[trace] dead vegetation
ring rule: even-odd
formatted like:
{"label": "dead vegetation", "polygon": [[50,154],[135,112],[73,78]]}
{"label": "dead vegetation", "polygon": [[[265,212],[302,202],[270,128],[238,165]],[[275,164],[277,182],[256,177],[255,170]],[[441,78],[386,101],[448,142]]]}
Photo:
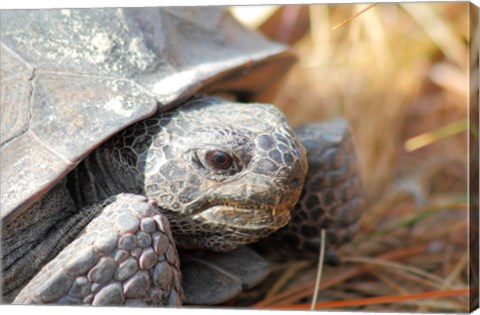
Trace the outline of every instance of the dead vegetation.
{"label": "dead vegetation", "polygon": [[[326,119],[341,115],[349,120],[358,153],[367,202],[360,231],[353,242],[339,249],[342,263],[339,267],[324,266],[317,309],[380,311],[463,312],[468,310],[468,278],[469,258],[467,254],[468,240],[467,186],[468,56],[468,29],[469,3],[450,3],[365,4],[285,6],[275,11],[258,27],[270,37],[289,43],[299,55],[299,62],[292,70],[275,102],[284,110],[293,125]],[[235,302],[257,308],[310,309],[317,263],[300,262],[280,268],[268,285],[247,293]],[[249,302],[261,290],[262,299]]]}

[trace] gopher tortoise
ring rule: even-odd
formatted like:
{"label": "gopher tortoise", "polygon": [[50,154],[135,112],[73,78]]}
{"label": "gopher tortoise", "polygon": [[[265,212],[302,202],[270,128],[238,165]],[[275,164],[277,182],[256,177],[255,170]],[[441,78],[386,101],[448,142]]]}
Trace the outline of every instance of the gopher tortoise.
{"label": "gopher tortoise", "polygon": [[126,8],[42,10],[1,10],[1,140],[2,300],[7,303],[119,305],[179,305],[184,302],[210,304],[222,302],[259,281],[268,273],[268,266],[252,248],[244,245],[256,242],[260,252],[273,248],[276,254],[291,250],[299,254],[318,251],[320,229],[327,229],[331,245],[336,246],[350,239],[357,228],[362,203],[354,153],[345,122],[338,120],[291,129],[282,113],[272,105],[260,103],[270,98],[295,58],[284,46],[270,41],[241,25],[223,8]]}

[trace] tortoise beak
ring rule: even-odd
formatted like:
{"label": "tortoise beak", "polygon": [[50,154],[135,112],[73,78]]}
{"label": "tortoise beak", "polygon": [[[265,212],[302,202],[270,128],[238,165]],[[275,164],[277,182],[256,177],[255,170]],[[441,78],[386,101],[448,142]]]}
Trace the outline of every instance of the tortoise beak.
{"label": "tortoise beak", "polygon": [[[192,218],[208,222],[213,222],[220,226],[224,226],[228,229],[242,231],[246,233],[257,234],[263,234],[255,239],[262,238],[284,226],[289,222],[291,215],[291,211],[298,200],[303,182],[299,178],[297,183],[292,184],[291,179],[286,179],[281,182],[272,183],[271,179],[266,176],[246,176],[241,183],[234,189],[229,189],[231,193],[227,196],[221,196],[225,194],[224,189],[218,189],[215,193],[217,202],[201,211],[194,214]],[[260,231],[265,231],[262,233],[257,233]]]}
{"label": "tortoise beak", "polygon": [[286,225],[290,219],[290,213],[289,209],[272,208],[268,207],[254,209],[250,208],[242,208],[238,206],[222,205],[214,206],[196,215],[194,218],[214,223],[220,226],[222,225],[227,227],[232,230],[257,232],[265,231],[261,233],[264,236]]}

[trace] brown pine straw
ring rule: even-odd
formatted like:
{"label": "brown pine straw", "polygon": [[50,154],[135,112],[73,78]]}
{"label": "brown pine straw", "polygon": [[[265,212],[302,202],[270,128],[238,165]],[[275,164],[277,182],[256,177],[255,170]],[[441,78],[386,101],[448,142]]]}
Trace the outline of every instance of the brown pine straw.
{"label": "brown pine straw", "polygon": [[[349,300],[318,303],[315,306],[316,309],[327,308],[332,309],[330,308],[350,307],[348,306],[354,307],[366,305],[391,303],[402,302],[420,299],[442,298],[456,296],[462,296],[472,294],[472,290],[465,288],[464,289],[460,289],[441,291],[433,291],[406,295],[388,296]],[[310,304],[300,304],[296,305],[284,305],[268,307],[272,309],[295,310],[305,310],[310,308]]]}
{"label": "brown pine straw", "polygon": [[351,262],[368,264],[386,268],[397,269],[403,271],[407,271],[416,275],[419,275],[431,281],[431,283],[441,286],[444,280],[439,277],[424,271],[422,269],[412,266],[408,266],[404,265],[394,262],[388,262],[381,259],[373,259],[366,257],[347,257],[343,260],[346,262]]}
{"label": "brown pine straw", "polygon": [[403,295],[407,295],[408,294],[408,290],[402,287],[402,285],[396,281],[393,280],[385,274],[377,270],[372,269],[369,272],[380,280],[389,287],[396,291],[399,294]]}
{"label": "brown pine straw", "polygon": [[311,263],[308,261],[301,261],[297,262],[291,263],[287,270],[278,278],[268,291],[265,296],[266,298],[270,297],[275,296],[290,279],[302,269],[308,266]]}
{"label": "brown pine straw", "polygon": [[354,19],[368,10],[372,8],[378,4],[376,3],[370,5],[358,12],[353,15],[347,19],[338,24],[331,28],[331,31],[333,31],[344,25],[348,23]]}
{"label": "brown pine straw", "polygon": [[[310,296],[315,284],[315,279],[304,284],[285,291],[275,296],[268,297],[252,306],[254,308],[266,308],[271,307],[279,303],[285,304],[292,303],[302,298]],[[323,282],[320,286],[320,290],[326,289],[353,277],[358,275],[367,270],[368,269],[364,266],[350,268],[340,273],[334,277]],[[427,249],[427,245],[420,245],[418,246],[408,247],[384,254],[378,256],[377,259],[390,260],[398,259],[422,253]]]}
{"label": "brown pine straw", "polygon": [[314,292],[310,310],[315,310],[315,307],[318,296],[318,293],[320,289],[321,278],[322,274],[324,259],[325,250],[326,236],[326,230],[322,228],[320,236],[321,238],[320,255],[317,270],[317,276],[316,278]]}

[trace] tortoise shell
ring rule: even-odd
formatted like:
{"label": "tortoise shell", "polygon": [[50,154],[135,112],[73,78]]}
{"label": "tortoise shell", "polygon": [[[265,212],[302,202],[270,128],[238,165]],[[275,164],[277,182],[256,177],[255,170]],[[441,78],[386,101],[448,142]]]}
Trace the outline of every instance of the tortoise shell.
{"label": "tortoise shell", "polygon": [[196,93],[232,93],[245,100],[265,100],[294,60],[293,55],[283,45],[272,42],[239,24],[225,9],[217,7],[201,8],[132,8],[37,10],[4,10],[0,12],[1,48],[1,123],[1,221],[8,222],[44,194],[78,164],[86,155],[111,136],[124,128],[157,112],[174,108]]}

